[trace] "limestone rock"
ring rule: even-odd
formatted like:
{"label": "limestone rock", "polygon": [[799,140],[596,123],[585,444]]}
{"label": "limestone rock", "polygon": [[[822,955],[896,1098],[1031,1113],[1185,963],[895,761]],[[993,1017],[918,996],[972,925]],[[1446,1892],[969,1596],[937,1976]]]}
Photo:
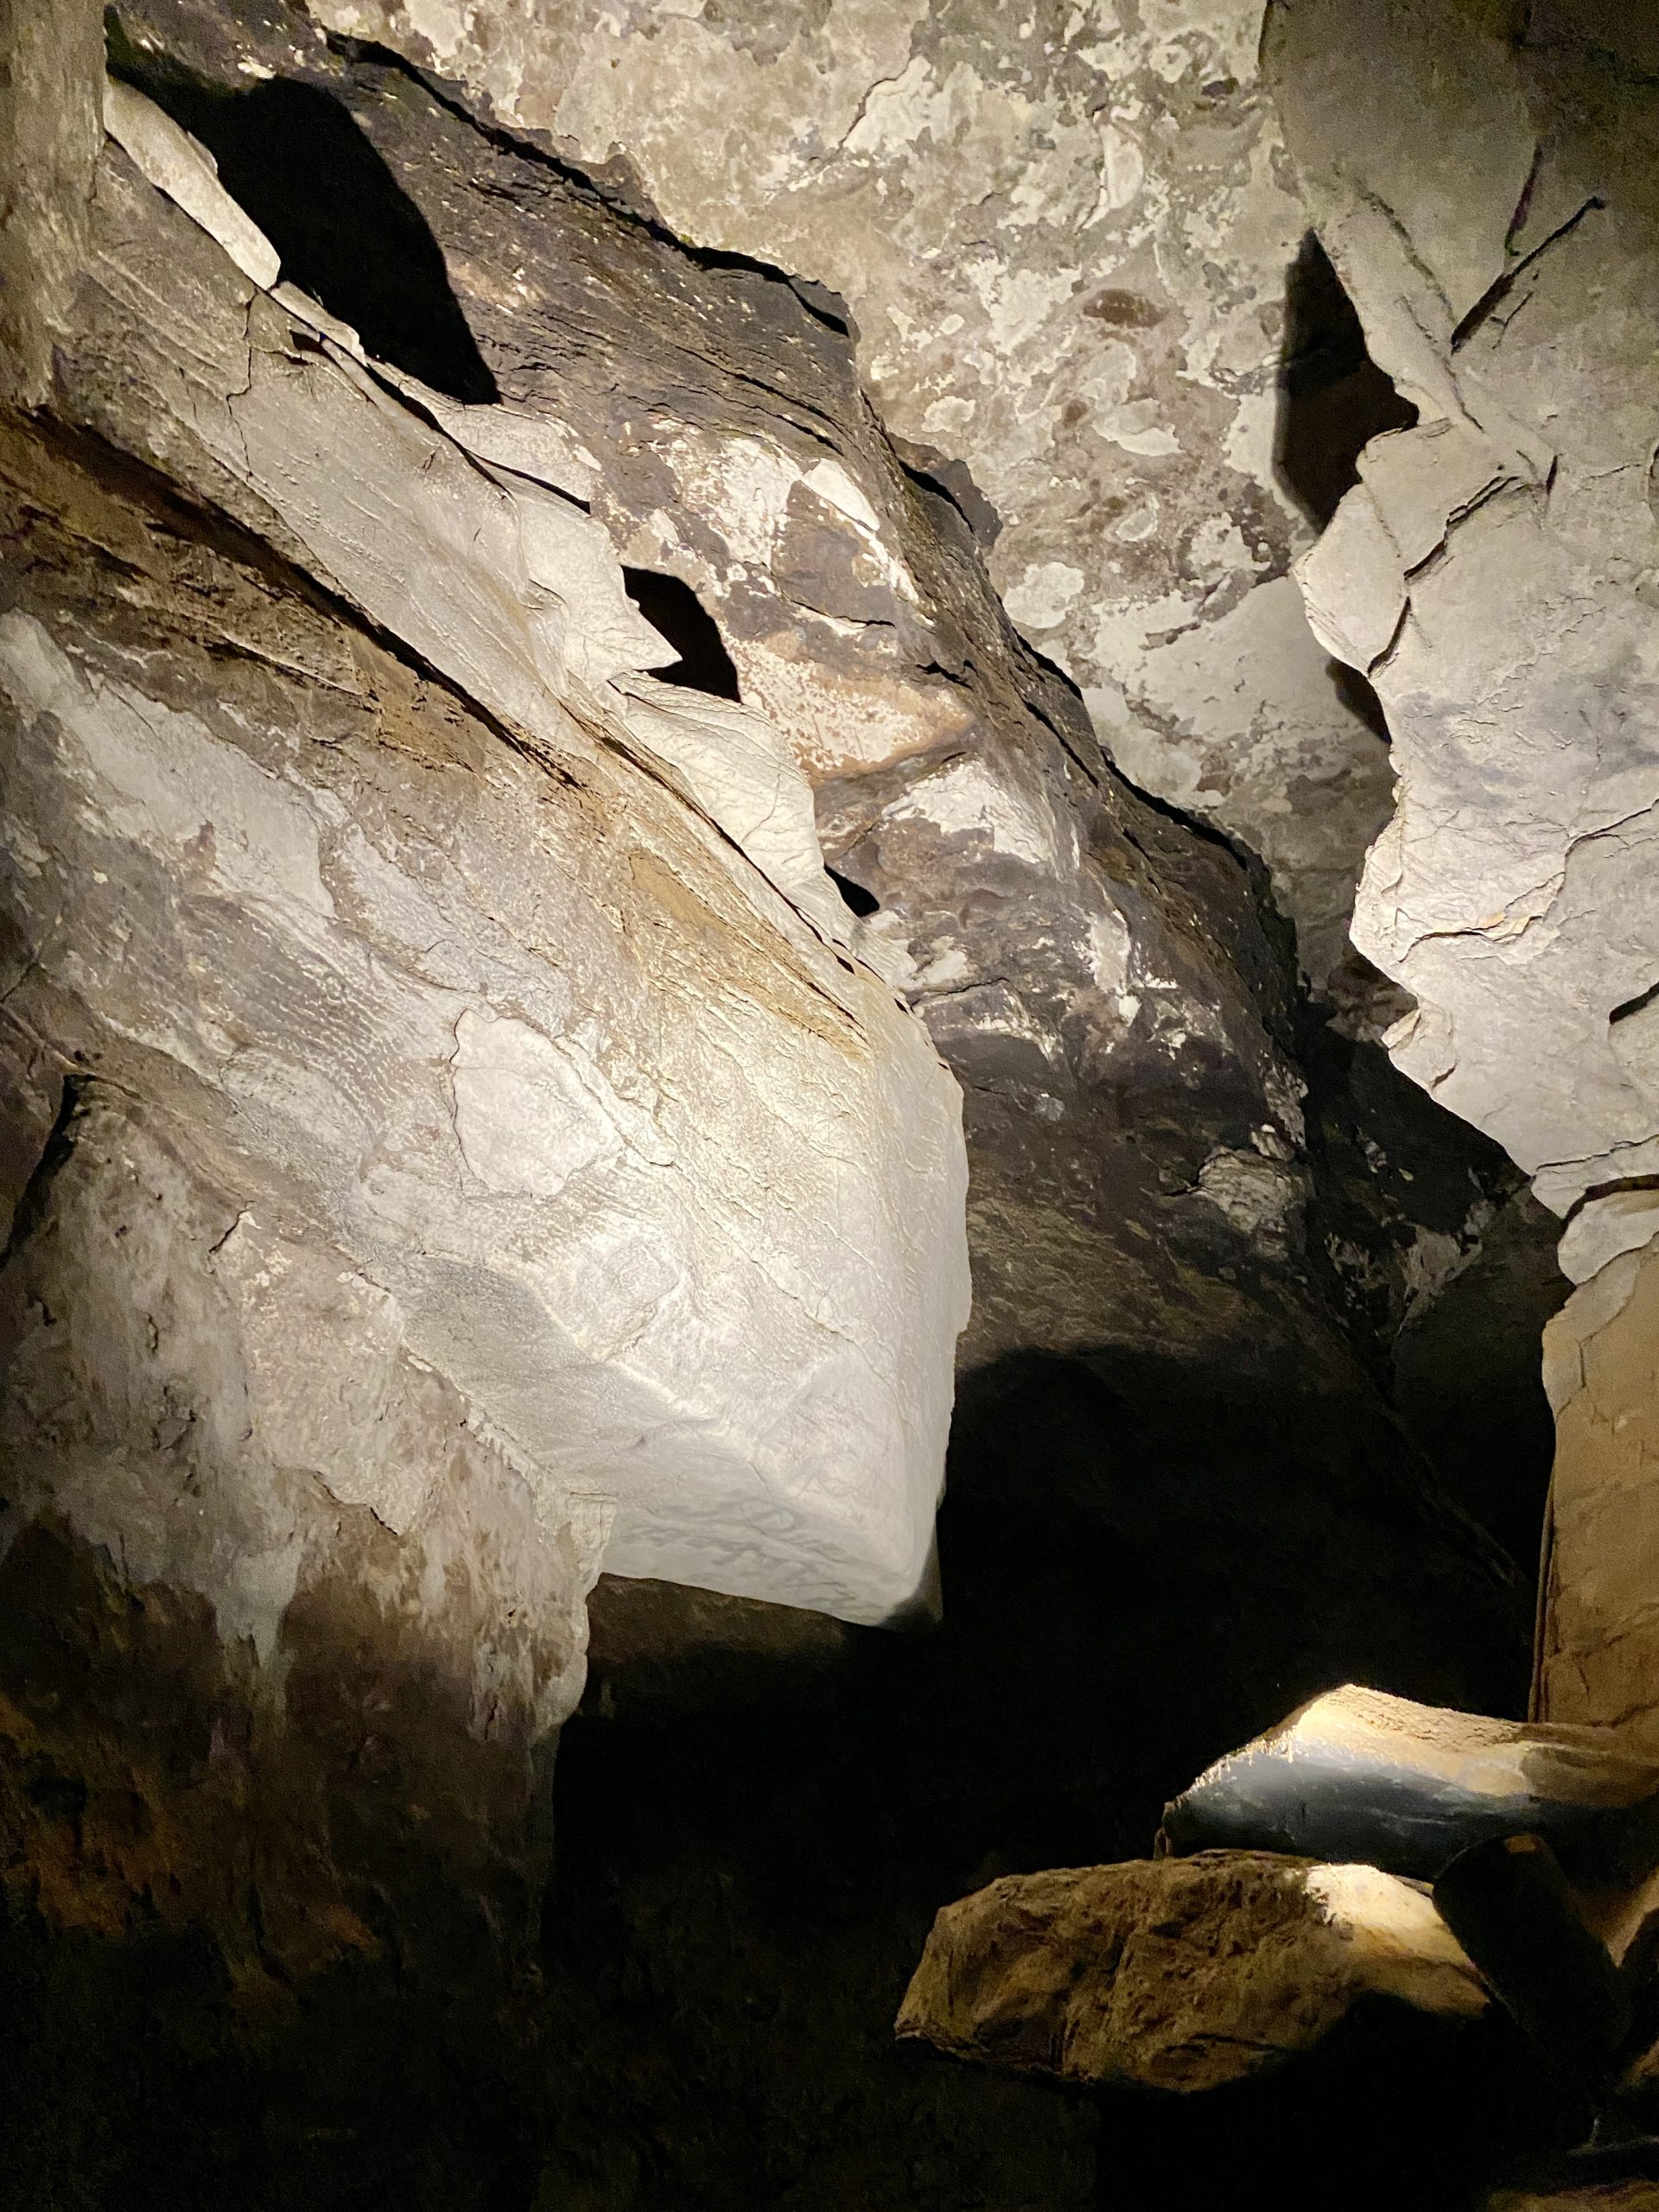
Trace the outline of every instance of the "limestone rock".
{"label": "limestone rock", "polygon": [[[421,292],[423,314],[463,309],[467,346],[445,370],[456,391],[494,388],[496,404],[456,407],[466,433],[554,440],[537,467],[590,506],[651,607],[663,608],[662,579],[694,589],[728,650],[736,690],[779,731],[816,792],[818,830],[832,865],[877,906],[851,926],[852,945],[914,1006],[964,1090],[976,1300],[962,1358],[976,1365],[1022,1348],[1227,1342],[1243,1361],[1328,1330],[1311,1310],[1301,1249],[1307,1174],[1282,957],[1262,927],[1256,887],[1225,849],[1146,804],[1103,759],[1075,693],[1020,643],[989,587],[973,531],[946,481],[898,449],[873,416],[838,311],[776,275],[681,246],[531,144],[482,130],[386,53],[327,41],[297,12],[238,21],[199,0],[147,0],[122,17],[139,42],[122,65],[204,142],[295,270],[327,292],[340,281],[294,217],[289,168],[270,167],[327,112],[366,166],[429,223],[448,289]],[[404,344],[393,304],[379,295],[353,310]],[[350,321],[343,290],[322,302]]]}
{"label": "limestone rock", "polygon": [[1432,1879],[1461,1849],[1484,1838],[1535,1831],[1549,1840],[1571,1872],[1603,1881],[1635,1880],[1659,1863],[1659,1765],[1609,1729],[1584,1725],[1522,1724],[1427,1706],[1351,1684],[1315,1699],[1255,1742],[1217,1762],[1166,1808],[1161,1840],[1166,1848],[1191,1853],[1230,1845],[1353,1857],[1405,1876]]}
{"label": "limestone rock", "polygon": [[897,2033],[983,2063],[1080,2082],[1195,2092],[1253,2077],[1316,2045],[1363,1999],[1384,1996],[1452,2019],[1478,2016],[1488,2002],[1478,1978],[1422,1889],[1363,1865],[1325,1865],[1256,1852],[1208,1852],[1198,1857],[1005,1878],[940,1912],[899,2017]]}
{"label": "limestone rock", "polygon": [[[126,89],[116,111],[160,185],[110,142],[100,166],[72,341],[59,350],[59,406],[264,532],[295,569],[279,588],[199,546],[191,585],[235,642],[244,696],[208,672],[215,632],[181,615],[179,563],[153,515],[118,511],[109,531],[139,546],[142,578],[118,595],[57,543],[4,620],[4,686],[21,753],[8,786],[8,844],[32,858],[17,887],[10,1022],[32,1046],[37,1092],[73,1050],[100,1081],[153,1096],[172,1135],[258,1222],[337,1253],[385,1317],[375,1325],[449,1380],[559,1522],[572,1512],[612,1531],[613,1563],[880,1618],[914,1592],[926,1560],[965,1287],[956,1098],[920,1028],[810,923],[840,930],[800,778],[760,717],[729,709],[715,735],[691,696],[633,674],[664,649],[629,603],[602,533],[555,487],[480,462],[448,435],[411,380],[390,387],[352,335],[290,289],[262,289],[209,163],[183,164],[178,128]],[[306,575],[346,597],[476,708],[458,716],[306,605]],[[377,735],[374,702],[402,696],[414,753],[404,761]],[[173,651],[138,650],[118,601],[137,596]],[[26,505],[51,467],[20,448],[12,494]],[[51,486],[62,502],[97,500],[73,475]],[[132,947],[130,917],[169,917]],[[189,210],[163,189],[183,165]]]}
{"label": "limestone rock", "polygon": [[1499,1140],[1560,1213],[1589,1188],[1647,1173],[1659,1159],[1659,1086],[1652,1052],[1659,917],[1653,896],[1656,802],[1653,576],[1659,543],[1649,473],[1659,420],[1651,365],[1659,335],[1659,207],[1649,157],[1656,93],[1586,16],[1568,7],[1510,38],[1491,35],[1451,0],[1274,0],[1265,41],[1268,73],[1320,232],[1363,319],[1373,354],[1421,411],[1420,425],[1374,441],[1331,528],[1300,570],[1315,630],[1373,682],[1387,709],[1399,785],[1395,817],[1369,856],[1354,942],[1417,1001],[1389,1037],[1396,1062],[1443,1103]]}
{"label": "limestone rock", "polygon": [[1557,1445],[1547,1529],[1536,1703],[1539,1714],[1554,1722],[1602,1721],[1619,1726],[1648,1752],[1659,1755],[1659,1640],[1654,1618],[1656,1573],[1659,1571],[1651,1453],[1659,1389],[1655,1346],[1659,1338],[1659,1253],[1649,1242],[1617,1251],[1574,1292],[1545,1334],[1545,1379],[1556,1419]]}
{"label": "limestone rock", "polygon": [[[1013,16],[976,0],[950,11],[839,0],[819,9],[696,8],[649,0],[627,10],[491,0],[330,0],[315,14],[332,29],[393,48],[648,202],[683,237],[784,266],[851,304],[864,374],[886,419],[939,481],[961,471],[1011,616],[1084,690],[1100,737],[1140,785],[1217,823],[1267,861],[1316,984],[1342,953],[1359,859],[1389,810],[1388,747],[1344,699],[1285,574],[1309,528],[1282,470],[1281,353],[1304,217],[1256,66],[1260,0],[1228,0],[1196,12],[1103,4],[1081,16],[1049,1]],[[791,659],[751,654],[771,703],[788,695]]]}

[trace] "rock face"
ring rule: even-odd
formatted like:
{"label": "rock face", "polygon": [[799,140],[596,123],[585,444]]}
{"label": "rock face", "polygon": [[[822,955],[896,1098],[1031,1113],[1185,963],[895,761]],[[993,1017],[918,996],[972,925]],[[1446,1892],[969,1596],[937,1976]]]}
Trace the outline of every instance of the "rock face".
{"label": "rock face", "polygon": [[[1545,1333],[1545,1376],[1557,1422],[1557,1449],[1548,1521],[1535,1704],[1541,1716],[1553,1721],[1598,1720],[1622,1726],[1649,1750],[1659,1749],[1659,1641],[1653,1616],[1659,1553],[1649,1441],[1659,1398],[1655,1363],[1656,1319],[1659,1315],[1659,1255],[1650,1240],[1659,1224],[1650,1192],[1595,1204],[1578,1216],[1563,1244],[1564,1260],[1581,1267],[1599,1261]],[[1599,1215],[1604,1217],[1599,1250],[1589,1244]],[[1633,1249],[1618,1249],[1625,1238],[1640,1236]]]}
{"label": "rock face", "polygon": [[953,2055],[1071,2081],[1195,2092],[1249,2079],[1315,2045],[1364,1998],[1383,1996],[1457,2019],[1479,2015],[1488,2001],[1481,1982],[1423,1890],[1365,1866],[1324,1865],[1260,1853],[1209,1852],[1196,1857],[1007,1878],[940,1912],[898,2018],[898,2035],[928,2041]]}
{"label": "rock face", "polygon": [[676,230],[705,245],[762,257],[833,288],[856,315],[861,367],[893,429],[968,470],[1009,614],[1082,685],[1100,736],[1139,784],[1215,821],[1268,862],[1316,983],[1342,956],[1357,863],[1388,811],[1387,746],[1345,699],[1304,621],[1286,566],[1309,536],[1301,441],[1323,407],[1360,418],[1373,404],[1298,256],[1306,222],[1256,69],[1259,0],[1189,8],[1039,3],[1014,18],[971,0],[945,10],[843,0],[793,11],[645,3],[615,10],[490,0],[327,0],[320,21],[404,51],[583,162],[633,180]]}
{"label": "rock face", "polygon": [[[365,176],[421,211],[474,342],[447,371],[456,391],[493,391],[507,410],[557,422],[587,459],[575,486],[659,620],[683,586],[716,619],[729,684],[773,721],[816,791],[819,831],[833,867],[877,908],[852,927],[852,950],[879,966],[920,1015],[963,1088],[975,1299],[965,1365],[1033,1346],[1217,1344],[1250,1363],[1324,1328],[1307,1289],[1301,1082],[1292,1062],[1284,957],[1263,926],[1256,885],[1228,852],[1145,804],[1104,759],[1074,692],[1020,643],[989,588],[972,531],[944,480],[905,462],[872,416],[835,303],[715,253],[687,251],[535,148],[482,130],[381,49],[361,50],[297,16],[237,17],[183,0],[152,0],[122,18],[135,41],[122,65],[203,141],[275,238],[289,226],[289,261],[341,313],[346,282],[315,245],[326,210],[297,225],[279,149],[346,131]],[[247,92],[242,63],[276,74]],[[396,336],[395,302],[373,310]]]}
{"label": "rock face", "polygon": [[1659,932],[1651,890],[1655,816],[1653,573],[1659,542],[1649,478],[1659,412],[1652,377],[1659,208],[1649,161],[1654,95],[1626,35],[1568,7],[1486,33],[1448,0],[1374,9],[1338,0],[1278,0],[1265,36],[1268,73],[1322,237],[1360,312],[1374,356],[1421,412],[1419,426],[1375,441],[1326,535],[1300,569],[1312,620],[1331,650],[1370,677],[1387,709],[1400,791],[1395,819],[1368,859],[1354,940],[1418,1001],[1390,1039],[1395,1061],[1446,1104],[1497,1138],[1559,1212],[1591,1188],[1653,1166],[1659,1107],[1649,1038]]}
{"label": "rock face", "polygon": [[[1659,429],[1654,377],[1659,201],[1647,152],[1656,118],[1648,18],[1583,5],[1471,13],[1433,0],[1373,10],[1332,0],[1275,0],[1264,44],[1268,71],[1323,239],[1359,308],[1374,355],[1421,411],[1418,426],[1379,438],[1300,577],[1315,629],[1376,685],[1387,709],[1400,779],[1396,816],[1370,855],[1355,919],[1356,943],[1418,1001],[1389,1039],[1396,1063],[1440,1100],[1497,1138],[1568,1225],[1560,1263],[1580,1288],[1548,1332],[1547,1362],[1559,1433],[1539,1655],[1538,1711],[1551,1719],[1649,1726],[1659,1689],[1650,1610],[1652,1494],[1641,1457],[1655,1389],[1648,1352],[1651,1171],[1659,1157],[1659,1087],[1652,1046],[1659,922],[1652,890],[1656,811],[1654,579],[1659,549],[1650,465]],[[1372,120],[1362,141],[1351,126],[1359,104]]]}
{"label": "rock face", "polygon": [[[807,792],[761,716],[636,674],[667,651],[631,605],[604,538],[560,480],[569,434],[504,408],[452,406],[409,378],[380,377],[350,332],[256,263],[241,215],[196,152],[194,218],[166,188],[194,149],[162,111],[121,86],[88,211],[87,258],[54,397],[60,410],[247,522],[293,564],[284,587],[201,551],[188,582],[161,532],[129,510],[105,526],[136,554],[132,582],[63,572],[79,547],[43,543],[0,645],[19,753],[9,788],[8,844],[30,856],[16,905],[12,1033],[38,1093],[58,1071],[142,1096],[242,1213],[215,1263],[257,1316],[261,1433],[401,1529],[422,1508],[420,1458],[381,1442],[364,1463],[349,1415],[396,1426],[391,1373],[404,1353],[442,1375],[527,1481],[550,1535],[582,1523],[590,1559],[609,1529],[614,1564],[879,1619],[917,1590],[928,1551],[966,1282],[956,1095],[919,1027],[833,941],[843,910],[818,862]],[[473,709],[465,715],[306,602],[312,579],[353,603]],[[337,1378],[302,1416],[290,1404],[315,1333],[332,1335]],[[200,620],[165,658],[156,644],[187,589]],[[19,498],[92,499],[35,476]],[[135,946],[130,917],[167,916]],[[209,672],[232,652],[240,686]]]}
{"label": "rock face", "polygon": [[[986,509],[963,470],[889,437],[861,389],[843,304],[734,251],[682,245],[617,175],[595,181],[400,60],[266,0],[143,0],[111,22],[107,78],[95,11],[35,10],[9,45],[0,136],[19,173],[0,235],[5,891],[5,1455],[0,1524],[0,1783],[6,1831],[0,2079],[29,2079],[25,2196],[132,2195],[156,2164],[156,2115],[204,2110],[181,2201],[490,2206],[532,2201],[550,2111],[569,2128],[542,2194],[580,2203],[596,2111],[604,2202],[725,2207],[737,2168],[709,2151],[708,2111],[760,2114],[743,2187],[804,2211],[899,2189],[921,2114],[937,2212],[960,2203],[959,2094],[887,2087],[887,2020],[932,1906],[998,1866],[1135,1848],[1170,1783],[1338,1669],[1478,1698],[1513,1674],[1514,1583],[1427,1488],[1350,1336],[1325,1256],[1335,1109],[1305,1128],[1293,966],[1256,866],[1139,795],[1103,753],[1077,692],[1010,625],[985,572]],[[1254,85],[1203,73],[1243,49],[1233,18],[1133,50],[1147,141],[1213,161],[1219,182],[1138,185],[1162,210],[1087,297],[1092,398],[1138,474],[1118,506],[1090,461],[1080,497],[1135,570],[1131,691],[1195,700],[1202,783],[1249,721],[1236,817],[1294,890],[1351,867],[1287,792],[1348,715],[1293,618],[1288,510],[1235,465],[1270,412],[1245,240],[1288,207]],[[780,1599],[813,1612],[721,1647],[717,1675],[771,1686],[753,1733],[665,1699],[568,1813],[563,1917],[537,1951],[552,1738],[582,1686],[585,1593],[601,1566],[699,1588],[690,1618]],[[1091,2120],[1075,2113],[1054,2159],[1025,2154],[1041,2088],[1015,2083],[981,2126],[1008,2203],[1090,2201]],[[1484,1222],[1486,1182],[1457,1164],[1375,1301],[1391,1325],[1408,1276],[1445,1281]],[[937,1638],[869,1632],[925,1587],[967,1271],[976,1281]],[[1052,643],[1043,592],[1078,613],[1054,537],[1002,573],[1022,623]],[[772,2077],[780,2018],[830,2059],[810,2092]],[[1163,365],[1185,449],[1168,452],[1132,379]],[[1067,51],[1054,117],[1117,67]],[[985,403],[1014,442],[1036,353]],[[1019,353],[1014,265],[982,328]],[[1121,184],[1136,128],[1085,129]],[[820,1672],[821,1737],[778,1692]],[[1360,1940],[1317,1971],[1337,2019]],[[1251,703],[1282,681],[1312,736]],[[1119,1718],[1077,1751],[1079,1707]]]}

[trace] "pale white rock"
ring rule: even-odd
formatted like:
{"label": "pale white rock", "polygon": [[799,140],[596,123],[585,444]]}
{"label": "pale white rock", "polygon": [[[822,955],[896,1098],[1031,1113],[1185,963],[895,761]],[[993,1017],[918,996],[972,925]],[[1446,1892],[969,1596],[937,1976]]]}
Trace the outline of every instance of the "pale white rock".
{"label": "pale white rock", "polygon": [[[1592,1190],[1659,1169],[1659,645],[1653,589],[1659,546],[1649,469],[1659,434],[1659,204],[1648,158],[1656,95],[1602,44],[1488,36],[1453,0],[1415,0],[1378,15],[1361,0],[1275,0],[1263,52],[1319,229],[1364,319],[1373,353],[1423,411],[1420,426],[1376,441],[1330,531],[1299,569],[1313,624],[1331,646],[1370,675],[1387,710],[1398,786],[1395,818],[1370,853],[1354,920],[1355,944],[1417,1001],[1388,1039],[1397,1064],[1446,1105],[1498,1139],[1560,1214]],[[1586,1220],[1582,1266],[1601,1233]]]}
{"label": "pale white rock", "polygon": [[281,264],[275,247],[219,183],[215,162],[204,147],[150,100],[123,81],[111,77],[105,85],[103,111],[105,128],[153,185],[162,190],[220,244],[237,265],[256,283],[267,289],[277,283]]}
{"label": "pale white rock", "polygon": [[1659,1191],[1642,1186],[1587,1200],[1572,1217],[1561,1237],[1558,1255],[1562,1273],[1575,1284],[1586,1284],[1618,1255],[1642,1249],[1659,1232]]}
{"label": "pale white rock", "polygon": [[[573,445],[420,399],[301,303],[261,290],[207,230],[111,149],[100,166],[82,307],[122,368],[114,385],[65,357],[73,405],[246,522],[441,675],[500,728],[461,774],[435,762],[411,778],[371,747],[312,747],[203,697],[169,702],[166,674],[15,613],[0,632],[0,678],[21,770],[8,780],[6,836],[48,855],[16,918],[35,957],[26,1013],[49,1033],[93,1037],[110,1076],[124,1067],[219,1186],[254,1194],[222,1257],[247,1313],[265,1316],[278,1281],[306,1286],[289,1314],[349,1313],[360,1373],[319,1371],[316,1421],[283,1408],[296,1341],[266,1319],[249,1371],[275,1411],[270,1446],[398,1529],[418,1521],[427,1491],[361,1437],[390,1433],[385,1345],[440,1377],[558,1527],[610,1525],[607,1567],[876,1621],[914,1595],[927,1564],[967,1289],[960,1101],[919,1023],[832,942],[845,918],[821,867],[807,789],[791,752],[761,714],[650,683],[664,649],[626,599],[608,539],[556,490]],[[53,929],[57,881],[86,887],[71,930]],[[332,1291],[287,1246],[337,1254]],[[165,929],[133,933],[137,912],[168,917]]]}

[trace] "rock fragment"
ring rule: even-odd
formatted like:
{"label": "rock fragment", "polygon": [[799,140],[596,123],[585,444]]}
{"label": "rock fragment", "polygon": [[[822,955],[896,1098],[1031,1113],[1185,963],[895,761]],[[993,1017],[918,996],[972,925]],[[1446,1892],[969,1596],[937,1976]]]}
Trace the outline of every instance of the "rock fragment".
{"label": "rock fragment", "polygon": [[1257,1852],[1213,1851],[1198,1856],[1005,1878],[940,1912],[898,2018],[897,2032],[962,2057],[1070,2081],[1197,2093],[1256,2076],[1316,2045],[1363,2000],[1385,1997],[1452,2020],[1479,2016],[1488,2001],[1480,1980],[1422,1889],[1366,1866],[1323,1864]]}

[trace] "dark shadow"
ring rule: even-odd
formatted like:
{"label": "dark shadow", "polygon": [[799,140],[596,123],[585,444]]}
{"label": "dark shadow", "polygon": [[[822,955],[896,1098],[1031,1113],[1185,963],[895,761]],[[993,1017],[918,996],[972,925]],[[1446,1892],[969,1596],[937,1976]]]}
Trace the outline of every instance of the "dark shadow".
{"label": "dark shadow", "polygon": [[357,331],[367,352],[461,403],[493,403],[499,393],[452,291],[443,256],[425,219],[345,106],[320,88],[279,78],[234,92],[207,83],[168,60],[130,46],[111,21],[111,64],[210,149],[225,188],[264,232],[282,258],[282,276]]}
{"label": "dark shadow", "polygon": [[1382,702],[1373,686],[1362,672],[1339,661],[1328,661],[1326,671],[1343,704],[1384,743],[1391,744],[1391,738]]}
{"label": "dark shadow", "polygon": [[1357,458],[1369,440],[1384,432],[1413,426],[1418,415],[1369,356],[1359,317],[1325,250],[1310,232],[1287,271],[1284,341],[1280,372],[1274,465],[1277,481],[1320,529],[1329,522],[1344,493],[1358,481]]}
{"label": "dark shadow", "polygon": [[855,917],[866,918],[880,911],[880,901],[863,886],[843,875],[832,868],[825,869],[845,904]]}
{"label": "dark shadow", "polygon": [[629,598],[678,656],[675,660],[652,671],[658,680],[735,702],[741,699],[737,672],[716,624],[689,585],[672,575],[626,567],[622,573]]}
{"label": "dark shadow", "polygon": [[1022,1355],[966,1379],[958,1403],[939,1538],[944,1616],[936,1632],[900,1637],[732,1600],[602,1581],[594,1599],[589,1695],[563,1739],[556,1776],[557,1854],[542,1953],[552,2065],[547,2204],[836,2212],[852,2204],[954,2212],[969,2204],[1208,2212],[1255,2202],[1294,2212],[1465,2212],[1470,2179],[1510,2131],[1514,2039],[1448,2036],[1416,2016],[1340,2040],[1327,2061],[1224,2100],[1089,2097],[893,2046],[892,2020],[936,1910],[1001,1873],[1147,1856],[1167,1799],[1216,1756],[1343,1678],[1491,1709],[1525,1700],[1530,1605],[1524,1586],[1502,1592],[1426,1510],[1410,1451],[1374,1398],[1110,1347],[1082,1357]]}

